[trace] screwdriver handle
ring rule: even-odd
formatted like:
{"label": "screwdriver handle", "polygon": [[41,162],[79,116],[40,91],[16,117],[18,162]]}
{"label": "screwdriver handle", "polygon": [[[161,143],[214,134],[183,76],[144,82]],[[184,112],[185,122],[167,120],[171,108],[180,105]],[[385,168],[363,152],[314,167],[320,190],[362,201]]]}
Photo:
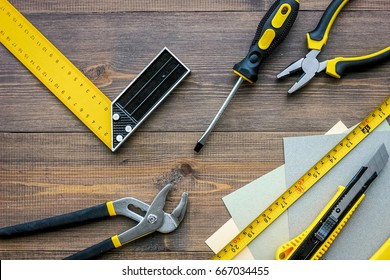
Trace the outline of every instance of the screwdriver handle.
{"label": "screwdriver handle", "polygon": [[341,10],[350,0],[333,0],[329,5],[323,14],[318,24],[314,30],[306,34],[307,36],[308,48],[312,50],[321,50],[324,45],[326,44],[330,30],[337,16]]}
{"label": "screwdriver handle", "polygon": [[234,72],[248,82],[253,83],[257,81],[259,69],[260,65],[285,38],[289,32],[297,16],[299,8],[299,0],[276,0],[260,22],[257,29],[256,34],[251,45],[248,53],[244,59],[233,67]]}
{"label": "screwdriver handle", "polygon": [[355,71],[359,71],[363,68],[368,67],[379,64],[388,60],[390,60],[390,46],[389,46],[377,52],[368,55],[356,57],[352,57],[346,58],[342,57],[338,57],[327,61],[326,73],[331,76],[335,78],[340,78],[347,72]]}

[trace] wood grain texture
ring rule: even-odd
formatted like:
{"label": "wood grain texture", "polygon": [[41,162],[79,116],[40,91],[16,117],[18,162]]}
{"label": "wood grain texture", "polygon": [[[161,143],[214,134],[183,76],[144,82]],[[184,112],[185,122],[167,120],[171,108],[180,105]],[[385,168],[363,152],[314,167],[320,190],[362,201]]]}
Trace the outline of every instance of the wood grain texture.
{"label": "wood grain texture", "polygon": [[[81,13],[102,12],[104,13],[111,12],[207,12],[214,11],[218,12],[233,11],[264,11],[268,9],[274,1],[272,0],[226,0],[222,1],[218,0],[133,0],[112,0],[108,1],[104,0],[69,0],[65,1],[49,0],[42,1],[38,0],[22,1],[24,0],[13,0],[12,3],[21,11],[25,13]],[[345,9],[346,10],[390,10],[390,2],[386,0],[375,0],[365,1],[359,0],[357,1],[351,1]],[[301,1],[301,10],[323,10],[329,5],[330,1],[319,0],[321,1]]]}
{"label": "wood grain texture", "polygon": [[[135,14],[130,17],[124,14],[59,15],[32,15],[28,18],[70,59],[96,83],[106,95],[113,100],[135,77],[164,46],[168,46],[192,70],[192,74],[151,117],[151,121],[139,128],[146,131],[203,131],[223,102],[237,78],[232,73],[232,67],[246,52],[258,19],[257,13],[196,13],[190,16],[181,13],[165,14],[147,13]],[[258,82],[253,85],[243,85],[218,125],[215,131],[301,131],[304,124],[308,130],[322,132],[345,115],[342,110],[352,111],[360,105],[363,117],[386,97],[389,91],[388,75],[390,64],[386,63],[367,71],[351,74],[340,80],[335,79],[323,74],[319,75],[303,90],[290,97],[285,91],[299,78],[297,74],[280,81],[275,79],[277,73],[294,60],[306,54],[305,40],[308,18],[314,26],[321,13],[317,12],[301,12],[297,21],[285,42],[263,66]],[[0,89],[3,93],[0,97],[0,117],[3,121],[1,131],[38,131],[42,132],[57,131],[87,131],[86,127],[76,118],[3,47],[0,54],[3,59],[0,68]],[[332,31],[331,37],[320,58],[325,59],[337,56],[363,55],[384,48],[390,40],[390,21],[381,20],[390,16],[390,12],[353,12],[339,18]],[[350,126],[356,122],[355,115],[349,115],[344,119]],[[310,115],[311,122],[303,122],[300,114]],[[279,116],[285,116],[281,123]],[[364,97],[366,91],[371,92]],[[62,31],[58,37],[58,30]]]}
{"label": "wood grain texture", "polygon": [[[190,203],[187,215],[179,229],[167,235],[156,234],[138,241],[117,253],[124,258],[131,258],[134,250],[138,252],[147,251],[199,252],[203,255],[209,250],[203,241],[220,225],[229,218],[220,198],[283,163],[281,134],[253,133],[217,133],[210,139],[209,150],[200,155],[193,155],[192,150],[193,141],[198,135],[194,133],[179,133],[140,132],[135,135],[120,153],[113,154],[104,147],[89,133],[27,133],[2,133],[0,138],[2,149],[0,153],[2,186],[0,192],[2,209],[0,227],[65,213],[126,196],[132,196],[150,203],[156,193],[173,178],[181,177],[165,206],[167,210],[173,209],[179,200],[182,191],[188,191]],[[65,249],[65,254],[85,247],[134,225],[126,219],[118,217],[105,221],[63,230],[0,241],[0,254],[6,248],[15,252],[15,257],[23,257],[23,250],[61,251]],[[230,144],[222,154],[218,149],[227,142],[225,138],[229,138]]]}
{"label": "wood grain texture", "polygon": [[[313,29],[329,1],[304,1],[296,23],[285,42],[263,66],[259,81],[253,85],[242,85],[200,154],[194,154],[193,147],[223,102],[237,78],[231,71],[232,66],[245,55],[257,24],[272,1],[238,0],[216,1],[191,0],[141,1],[90,0],[68,1],[26,1],[12,0],[13,4],[43,33],[112,100],[122,91],[163,47],[167,45],[193,72],[184,81],[116,153],[111,152],[1,45],[0,52],[0,227],[7,226],[69,212],[126,196],[132,196],[149,203],[166,182],[180,178],[168,200],[167,209],[173,210],[183,191],[189,192],[190,206],[182,225],[175,231],[166,235],[156,233],[103,256],[108,259],[207,259],[213,255],[204,241],[229,219],[222,197],[283,164],[283,137],[322,134],[340,119],[349,126],[354,125],[390,95],[390,62],[362,72],[350,74],[339,80],[321,74],[299,93],[289,96],[286,92],[299,76],[294,76],[276,82],[275,75],[290,63],[306,53],[305,33]],[[325,59],[339,56],[362,55],[386,47],[390,39],[390,16],[390,1],[383,0],[369,1],[352,1],[338,18],[321,58]],[[0,241],[0,259],[60,259],[135,225],[124,218],[115,218],[67,229]]]}

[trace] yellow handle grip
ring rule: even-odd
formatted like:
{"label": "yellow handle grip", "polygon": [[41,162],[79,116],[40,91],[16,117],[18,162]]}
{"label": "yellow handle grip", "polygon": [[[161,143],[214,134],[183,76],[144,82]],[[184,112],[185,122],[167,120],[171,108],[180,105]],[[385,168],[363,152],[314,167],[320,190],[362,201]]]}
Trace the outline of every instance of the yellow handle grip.
{"label": "yellow handle grip", "polygon": [[257,28],[256,33],[248,52],[244,59],[233,66],[234,73],[238,75],[247,81],[253,83],[257,81],[260,67],[263,63],[282,42],[285,39],[293,25],[297,16],[299,8],[299,0],[276,0],[261,20]]}
{"label": "yellow handle grip", "polygon": [[344,217],[340,223],[339,224],[325,241],[323,244],[315,253],[311,258],[311,260],[319,260],[325,253],[329,248],[340,232],[361,202],[365,196],[363,193],[361,196],[349,211]]}
{"label": "yellow handle grip", "polygon": [[331,76],[335,78],[341,78],[344,73],[350,71],[359,71],[363,67],[375,65],[390,59],[390,46],[389,46],[381,50],[367,55],[355,57],[350,57],[346,58],[342,57],[338,57],[327,61],[326,73]]}
{"label": "yellow handle grip", "polygon": [[115,210],[114,205],[112,201],[110,201],[106,203],[107,210],[109,214],[109,216],[115,216],[117,215]]}
{"label": "yellow handle grip", "polygon": [[337,16],[340,12],[343,7],[347,4],[349,0],[333,0],[326,9],[317,26],[313,31],[307,33],[307,38],[308,48],[312,50],[321,50],[324,45],[326,44],[330,30]]}
{"label": "yellow handle grip", "polygon": [[343,186],[339,186],[337,192],[319,214],[306,230],[296,237],[280,246],[277,250],[276,253],[276,260],[288,260],[295,251],[300,245],[305,238],[313,229],[318,223],[320,220],[334,203],[340,196],[346,188]]}

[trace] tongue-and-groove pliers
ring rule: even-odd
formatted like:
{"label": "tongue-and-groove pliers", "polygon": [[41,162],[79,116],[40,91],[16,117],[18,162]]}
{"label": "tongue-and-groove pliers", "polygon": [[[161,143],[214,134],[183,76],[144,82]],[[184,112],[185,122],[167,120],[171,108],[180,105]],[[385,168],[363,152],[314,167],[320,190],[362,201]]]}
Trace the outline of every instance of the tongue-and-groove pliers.
{"label": "tongue-and-groove pliers", "polygon": [[[86,249],[68,257],[65,259],[89,259],[94,258],[102,254],[156,231],[163,233],[168,233],[174,231],[179,225],[183,219],[187,209],[188,195],[184,192],[178,205],[170,214],[163,211],[167,195],[174,185],[168,183],[156,196],[150,205],[131,197],[127,197],[105,203],[70,213],[30,222],[3,228],[0,229],[0,238],[8,238],[40,231],[56,229],[62,227],[83,223],[94,220],[107,217],[120,215],[129,218],[138,222],[138,224],[120,234],[116,235]],[[147,213],[143,216],[129,209],[129,207],[135,207]]]}

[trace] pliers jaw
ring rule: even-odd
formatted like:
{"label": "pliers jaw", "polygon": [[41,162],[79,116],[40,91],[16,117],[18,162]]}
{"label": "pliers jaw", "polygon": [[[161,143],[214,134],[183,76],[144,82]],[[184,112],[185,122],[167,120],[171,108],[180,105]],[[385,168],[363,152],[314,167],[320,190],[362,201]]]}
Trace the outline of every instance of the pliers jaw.
{"label": "pliers jaw", "polygon": [[390,59],[390,46],[374,53],[357,57],[352,57],[346,58],[342,57],[338,57],[321,62],[319,62],[317,58],[328,39],[329,33],[336,18],[342,9],[350,0],[332,0],[328,7],[324,12],[316,28],[312,31],[306,34],[309,52],[305,57],[300,59],[293,63],[277,75],[277,78],[281,78],[302,69],[303,73],[296,83],[287,92],[291,94],[303,87],[318,73],[325,70],[326,74],[335,78],[341,78],[347,71],[356,71],[363,67],[374,65]]}
{"label": "pliers jaw", "polygon": [[317,59],[317,57],[326,43],[327,42],[330,30],[336,18],[339,13],[349,0],[333,0],[324,12],[316,28],[312,31],[306,34],[309,52],[305,57],[295,62],[276,76],[280,78],[302,69],[303,73],[296,83],[288,90],[290,94],[305,86],[315,75],[325,69],[322,62],[321,64]]}
{"label": "pliers jaw", "polygon": [[[156,231],[163,233],[168,233],[173,231],[177,228],[184,218],[187,209],[188,199],[188,195],[184,192],[178,205],[171,213],[167,213],[162,209],[164,208],[167,196],[173,186],[172,184],[167,184],[156,196],[151,204],[149,205],[143,202],[133,198],[125,198],[117,200],[113,202],[116,213],[127,217],[139,222],[136,226],[118,235],[119,240],[122,245]],[[147,213],[143,216],[129,209],[132,205],[133,206]]]}
{"label": "pliers jaw", "polygon": [[169,233],[173,231],[177,228],[184,218],[187,209],[188,199],[188,194],[185,192],[183,192],[181,198],[181,199],[177,207],[173,210],[171,214],[167,213],[164,213],[164,219],[163,223],[161,227],[157,229],[158,232],[165,233]]}
{"label": "pliers jaw", "polygon": [[[301,70],[304,71],[296,83],[288,90],[288,93],[293,93],[308,84],[313,77],[318,73],[326,68],[326,61],[321,63],[318,61],[317,57],[321,50],[311,50],[305,57],[300,59],[293,63],[277,75],[278,79]],[[325,68],[324,67],[325,64]]]}
{"label": "pliers jaw", "polygon": [[[101,254],[120,247],[125,244],[156,231],[163,233],[169,233],[176,229],[182,221],[186,212],[188,201],[188,197],[187,193],[183,193],[179,203],[172,213],[166,213],[163,209],[165,205],[167,195],[174,185],[168,184],[158,193],[151,204],[149,205],[137,199],[129,197],[123,198],[65,214],[3,228],[0,228],[0,238],[6,238],[40,231],[56,229],[63,227],[97,220],[97,219],[120,215],[131,219],[138,222],[136,226],[118,235],[116,235],[66,258],[67,259],[89,259],[97,257]],[[136,208],[147,214],[143,215],[135,212],[129,208]]]}

